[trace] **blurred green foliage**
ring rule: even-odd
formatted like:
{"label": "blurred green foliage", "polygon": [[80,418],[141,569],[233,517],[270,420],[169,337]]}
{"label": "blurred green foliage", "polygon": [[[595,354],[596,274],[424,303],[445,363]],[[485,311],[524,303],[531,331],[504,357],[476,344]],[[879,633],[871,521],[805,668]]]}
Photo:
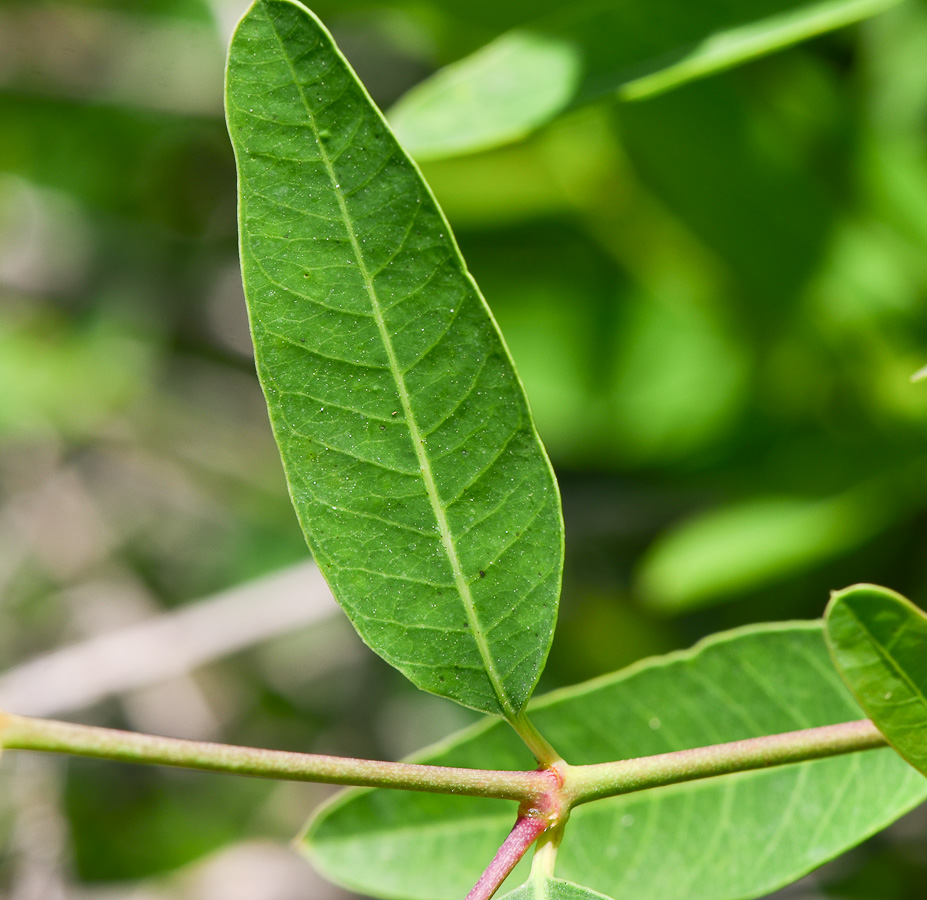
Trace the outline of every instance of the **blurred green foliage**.
{"label": "blurred green foliage", "polygon": [[[736,623],[820,616],[830,591],[861,580],[883,584],[927,603],[927,392],[908,380],[927,360],[927,6],[911,0],[871,21],[651,100],[619,105],[607,99],[568,114],[528,140],[494,151],[423,166],[511,348],[561,482],[567,526],[567,572],[560,627],[542,687],[582,680]],[[90,598],[115,586],[138,602],[106,609],[120,622],[184,603],[306,557],[251,368],[237,268],[234,169],[221,115],[221,68],[225,33],[246,4],[228,0],[4,2],[0,12],[0,580],[3,591],[0,655],[6,667],[100,629]],[[246,835],[293,836],[311,795],[276,787],[71,764],[60,809],[76,844],[62,853],[79,881],[127,879],[165,871]],[[299,670],[300,648],[286,676],[257,650],[240,653],[197,674],[192,690],[212,713],[212,736],[239,743],[393,756],[460,723],[368,656],[307,682]],[[557,3],[330,1],[317,6],[379,103],[386,107],[422,76]],[[878,839],[823,877],[833,897],[916,900],[927,872],[923,822]],[[102,723],[153,727],[132,697],[100,704],[83,718]],[[13,862],[0,873],[16,882]]]}

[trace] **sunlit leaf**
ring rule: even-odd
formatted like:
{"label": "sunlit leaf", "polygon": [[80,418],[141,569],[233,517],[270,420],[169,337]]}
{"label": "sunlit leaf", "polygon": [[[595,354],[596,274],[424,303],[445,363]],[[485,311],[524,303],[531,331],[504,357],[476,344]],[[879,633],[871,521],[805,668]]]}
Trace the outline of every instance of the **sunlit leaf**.
{"label": "sunlit leaf", "polygon": [[681,522],[657,539],[643,559],[638,575],[638,586],[642,596],[651,605],[671,610],[685,610],[729,600],[744,592],[792,575],[847,551],[867,540],[892,520],[896,507],[891,494],[874,485],[822,499],[795,497],[757,497],[699,514]]}
{"label": "sunlit leaf", "polygon": [[31,321],[0,313],[0,392],[5,399],[0,407],[0,436],[6,439],[46,433],[50,427],[69,437],[85,437],[106,422],[116,417],[142,392],[146,377],[150,377],[152,348],[137,336],[104,320],[83,328],[68,328],[66,323],[51,316],[37,316]]}
{"label": "sunlit leaf", "polygon": [[319,22],[298,2],[263,0],[244,17],[232,42],[226,102],[239,173],[241,256],[258,368],[297,513],[317,563],[365,641],[420,687],[481,710],[513,717],[523,708],[543,668],[554,626],[562,564],[562,521],[555,483],[507,351],[431,193]]}
{"label": "sunlit leaf", "polygon": [[[648,900],[730,900],[761,896],[797,878],[887,825],[927,797],[927,783],[888,748],[810,762],[681,784],[590,803],[572,812],[557,859],[557,875],[611,896]],[[539,699],[531,706],[532,719],[572,764],[582,764],[647,755],[858,719],[862,713],[841,681],[828,657],[820,622],[749,627],[709,638],[691,651],[648,660],[619,673]],[[380,897],[414,900],[460,900],[514,823],[515,807],[501,801],[381,791],[353,791],[338,797],[315,821],[307,834],[306,850],[323,873],[355,890]],[[464,732],[422,756],[432,762],[473,767],[524,768],[532,763],[507,726],[490,722]]]}
{"label": "sunlit leaf", "polygon": [[693,4],[684,0],[652,0],[647,4],[595,2],[569,6],[565,12],[506,33],[470,56],[442,70],[409,92],[392,110],[390,118],[404,146],[419,159],[434,158],[485,149],[520,139],[571,107],[612,92],[627,100],[645,97],[880,12],[900,0],[750,0],[736,4],[715,0]]}
{"label": "sunlit leaf", "polygon": [[831,652],[841,674],[863,709],[902,757],[927,776],[927,614],[899,594],[884,588],[868,585],[858,585],[834,594],[826,612],[826,635]]}
{"label": "sunlit leaf", "polygon": [[749,360],[721,323],[697,303],[683,304],[676,292],[663,296],[630,296],[609,375],[609,405],[616,455],[634,462],[686,458],[728,429],[745,398]]}

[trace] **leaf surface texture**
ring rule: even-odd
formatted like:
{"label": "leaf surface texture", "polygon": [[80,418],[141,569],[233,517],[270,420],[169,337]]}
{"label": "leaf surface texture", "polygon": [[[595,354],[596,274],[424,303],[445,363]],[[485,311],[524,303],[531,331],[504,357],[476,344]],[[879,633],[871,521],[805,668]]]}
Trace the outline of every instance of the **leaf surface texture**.
{"label": "leaf surface texture", "polygon": [[286,0],[259,0],[244,17],[233,38],[227,77],[227,112],[239,173],[241,258],[257,364],[295,507],[311,550],[336,595],[367,644],[421,687],[480,710],[513,717],[523,709],[546,659],[556,616],[562,565],[562,521],[557,489],[509,354],[430,191],[320,23],[300,4]]}

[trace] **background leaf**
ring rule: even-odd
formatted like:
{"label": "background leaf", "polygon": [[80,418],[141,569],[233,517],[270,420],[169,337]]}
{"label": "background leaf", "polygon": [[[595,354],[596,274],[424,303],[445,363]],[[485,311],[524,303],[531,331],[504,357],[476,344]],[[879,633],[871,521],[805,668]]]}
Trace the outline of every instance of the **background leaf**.
{"label": "background leaf", "polygon": [[535,24],[510,31],[468,57],[444,69],[410,91],[391,111],[390,118],[403,145],[418,159],[430,159],[490,148],[522,138],[573,106],[616,90],[625,100],[644,97],[872,15],[897,4],[898,0],[825,0],[811,3],[798,0],[752,0],[748,3],[703,2],[695,6],[682,0],[658,0],[647,4],[585,4]]}
{"label": "background leaf", "polygon": [[890,523],[897,508],[888,484],[872,484],[831,498],[757,497],[688,518],[657,539],[642,560],[637,580],[643,599],[657,608],[678,611],[730,600],[742,592],[801,571],[859,545]]}
{"label": "background leaf", "polygon": [[239,169],[241,254],[258,367],[297,513],[318,564],[365,641],[420,687],[484,711],[514,716],[523,708],[540,674],[552,637],[562,565],[562,524],[556,487],[508,353],[433,198],[320,23],[298,3],[256,2],[233,38],[228,74],[228,116]]}
{"label": "background leaf", "polygon": [[[927,797],[927,783],[887,749],[666,787],[591,803],[573,811],[557,859],[557,874],[612,896],[632,896],[637,900],[724,900],[760,896],[795,879],[888,824]],[[615,675],[555,693],[532,704],[532,719],[573,765],[634,757],[857,719],[861,713],[830,663],[819,622],[748,627],[710,638],[692,650],[646,661]],[[312,859],[328,877],[376,897],[451,900],[464,894],[511,826],[515,809],[494,801],[366,791],[344,793],[317,818],[308,833],[306,846]],[[422,757],[441,764],[514,768],[531,764],[510,730],[493,723],[466,731]]]}
{"label": "background leaf", "polygon": [[870,585],[858,585],[834,594],[826,614],[826,635],[831,652],[839,671],[864,710],[901,756],[922,773],[927,775],[927,615],[904,597],[887,589]]}

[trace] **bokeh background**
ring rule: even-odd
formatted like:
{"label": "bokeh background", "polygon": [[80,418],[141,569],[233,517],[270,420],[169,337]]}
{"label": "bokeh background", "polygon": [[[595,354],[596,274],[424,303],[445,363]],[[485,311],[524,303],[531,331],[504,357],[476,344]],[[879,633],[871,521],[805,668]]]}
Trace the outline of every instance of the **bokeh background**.
{"label": "bokeh background", "polygon": [[[575,111],[525,142],[492,152],[429,164],[424,169],[510,344],[562,486],[568,539],[561,621],[542,689],[583,680],[747,622],[819,617],[831,589],[873,580],[927,604],[927,386],[910,380],[927,362],[927,3],[912,0],[876,19],[649,100],[620,106],[608,100]],[[253,369],[236,256],[234,166],[222,118],[223,48],[245,0],[1,0],[0,5],[0,670],[0,708],[119,727],[278,748],[394,758],[473,720],[470,713],[415,691],[367,650],[339,616],[315,574],[292,513]],[[287,846],[326,789],[10,752],[0,764],[0,895],[11,900],[331,900],[348,896],[324,885]],[[426,74],[556,3],[484,0],[321,0],[315,5],[378,102],[385,108]],[[922,810],[780,896],[858,900],[923,900],[927,877],[927,815]]]}

